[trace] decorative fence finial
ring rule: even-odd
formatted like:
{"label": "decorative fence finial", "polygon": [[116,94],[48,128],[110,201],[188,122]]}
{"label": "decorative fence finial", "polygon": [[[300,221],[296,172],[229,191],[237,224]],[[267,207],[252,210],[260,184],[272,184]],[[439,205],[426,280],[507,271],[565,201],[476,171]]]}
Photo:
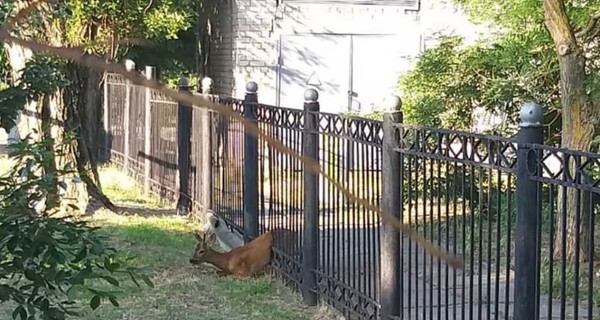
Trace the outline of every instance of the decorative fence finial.
{"label": "decorative fence finial", "polygon": [[188,77],[184,76],[180,78],[179,83],[179,87],[183,87],[185,88],[189,87],[189,81]]}
{"label": "decorative fence finial", "polygon": [[395,111],[400,111],[402,106],[402,100],[396,95],[390,95],[384,99],[382,105],[383,103],[383,106],[384,110],[392,112]]}
{"label": "decorative fence finial", "polygon": [[131,71],[135,69],[135,63],[134,61],[130,59],[126,59],[125,62],[125,67],[127,71]]}
{"label": "decorative fence finial", "polygon": [[253,81],[249,81],[246,86],[246,89],[247,93],[254,94],[252,93],[257,93],[258,87],[257,83]]}
{"label": "decorative fence finial", "polygon": [[520,113],[520,122],[519,127],[523,127],[542,126],[543,116],[543,107],[539,104],[530,101],[525,103],[521,108]]}
{"label": "decorative fence finial", "polygon": [[317,90],[315,89],[309,88],[311,89],[307,89],[304,94],[304,98],[306,102],[317,102],[319,97],[319,94]]}
{"label": "decorative fence finial", "polygon": [[212,78],[208,77],[204,77],[201,81],[201,89],[203,94],[207,94],[211,93],[213,82]]}

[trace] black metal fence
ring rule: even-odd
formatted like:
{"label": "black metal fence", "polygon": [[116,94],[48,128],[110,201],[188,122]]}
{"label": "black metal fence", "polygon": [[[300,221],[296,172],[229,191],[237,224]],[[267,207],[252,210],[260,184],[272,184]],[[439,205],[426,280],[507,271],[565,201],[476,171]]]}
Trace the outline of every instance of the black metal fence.
{"label": "black metal fence", "polygon": [[[281,108],[260,104],[255,83],[249,83],[245,100],[214,96],[209,97],[257,123],[264,133],[304,156],[316,159],[327,174],[354,194],[398,216],[428,240],[464,259],[466,266],[461,271],[451,268],[381,221],[378,215],[352,202],[328,181],[306,169],[298,159],[273,147],[245,131],[242,123],[207,111],[180,105],[150,92],[150,129],[139,129],[139,106],[134,106],[135,94],[126,95],[123,86],[139,90],[147,89],[130,85],[113,75],[107,84],[108,131],[113,143],[107,146],[114,158],[142,177],[158,193],[170,190],[173,197],[180,193],[179,206],[188,206],[180,199],[190,199],[201,208],[210,209],[247,239],[269,230],[282,227],[295,231],[298,236],[295,245],[288,248],[275,244],[273,266],[291,285],[301,290],[307,305],[325,301],[353,319],[599,319],[600,287],[594,283],[599,280],[596,209],[600,192],[600,155],[549,147],[542,144],[541,107],[531,104],[524,106],[519,138],[506,138],[402,124],[401,112],[387,113],[383,122],[319,112],[318,92],[307,90],[304,110]],[[139,151],[143,142],[146,152]]]}

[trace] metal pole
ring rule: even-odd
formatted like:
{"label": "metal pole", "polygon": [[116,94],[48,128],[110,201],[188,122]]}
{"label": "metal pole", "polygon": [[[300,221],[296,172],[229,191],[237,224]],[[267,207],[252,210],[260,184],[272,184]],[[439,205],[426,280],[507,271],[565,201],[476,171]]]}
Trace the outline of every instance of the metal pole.
{"label": "metal pole", "polygon": [[[382,189],[383,193],[382,210],[397,217],[402,221],[403,211],[403,184],[402,180],[403,174],[402,154],[395,150],[398,146],[395,137],[396,130],[401,130],[394,125],[402,123],[402,115],[400,111],[384,113],[383,127],[382,170]],[[398,230],[383,220],[381,232],[381,248],[380,252],[381,262],[380,284],[381,292],[381,311],[384,318],[396,316],[400,316],[401,308],[401,301],[402,279],[400,236]],[[402,102],[398,99],[392,101],[394,105],[392,109],[399,110]]]}
{"label": "metal pole", "polygon": [[530,174],[538,169],[539,160],[532,157],[538,157],[526,144],[543,144],[543,110],[541,106],[530,102],[522,106],[520,113],[521,120],[518,136],[516,192],[516,199],[517,211],[515,235],[515,265],[514,320],[530,320],[535,318],[537,308],[536,303],[537,256],[537,243],[538,215],[540,208],[538,201],[538,182],[530,180]]}
{"label": "metal pole", "polygon": [[[319,227],[318,223],[319,207],[319,182],[317,173],[310,170],[304,166],[304,181],[305,185],[304,196],[304,228],[302,266],[302,293],[305,304],[312,306],[316,305],[318,301],[316,276],[314,272],[318,266],[318,259]],[[319,154],[318,114],[320,107],[318,100],[318,92],[313,89],[307,89],[304,95],[305,100],[304,107],[305,120],[304,124],[303,141],[303,155],[312,159],[318,162]]]}
{"label": "metal pole", "polygon": [[[179,197],[177,205],[177,215],[186,215],[189,211],[190,207],[189,194],[190,151],[192,118],[192,107],[181,103],[178,104],[177,121],[178,151],[179,193]],[[181,77],[179,84],[179,91],[183,93],[190,94],[189,85],[189,79],[186,77]]]}
{"label": "metal pole", "polygon": [[[244,231],[244,240],[246,244],[258,236],[259,226],[258,218],[259,208],[259,195],[258,190],[259,186],[258,173],[259,166],[258,163],[258,140],[255,135],[245,130],[244,135],[244,176],[243,181],[244,187],[243,191],[244,213],[243,219]],[[252,81],[247,83],[246,88],[246,92],[244,104],[244,116],[247,121],[257,124],[256,113],[256,109],[258,101],[257,96],[258,85]]]}

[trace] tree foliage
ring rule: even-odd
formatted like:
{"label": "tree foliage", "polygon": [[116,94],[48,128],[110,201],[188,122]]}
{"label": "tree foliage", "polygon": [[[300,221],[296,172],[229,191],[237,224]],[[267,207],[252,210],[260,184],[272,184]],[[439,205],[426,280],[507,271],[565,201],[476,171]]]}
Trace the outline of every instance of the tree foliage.
{"label": "tree foliage", "polygon": [[[439,126],[461,129],[469,129],[473,120],[472,113],[475,108],[482,107],[489,111],[501,111],[507,114],[506,124],[496,129],[497,133],[512,134],[518,118],[518,108],[525,100],[532,100],[545,105],[548,142],[560,142],[561,119],[560,80],[558,61],[552,40],[544,24],[544,14],[541,2],[534,0],[455,0],[471,17],[475,22],[492,24],[501,28],[500,33],[467,46],[459,36],[442,37],[438,46],[430,49],[421,54],[413,70],[401,78],[399,85],[402,92],[406,121],[429,126]],[[569,13],[573,18],[575,28],[582,28],[589,19],[590,15],[599,7],[598,1],[586,1],[576,5],[572,2],[568,2]],[[598,92],[599,77],[591,76],[589,92]],[[594,76],[597,72],[592,62],[598,59],[589,59],[588,72]],[[593,57],[599,56],[596,51],[590,49],[587,54]]]}
{"label": "tree foliage", "polygon": [[[117,288],[123,275],[138,285],[142,281],[151,286],[150,280],[130,265],[129,261],[110,246],[97,230],[73,217],[58,215],[69,186],[80,184],[85,173],[77,161],[81,155],[73,156],[82,140],[81,133],[77,128],[86,127],[74,117],[87,111],[76,104],[86,100],[86,90],[77,86],[87,84],[79,77],[90,77],[81,73],[72,62],[62,60],[52,56],[35,54],[20,72],[19,80],[7,88],[0,88],[0,126],[7,130],[13,128],[18,113],[29,103],[44,101],[49,97],[61,99],[64,109],[56,109],[57,119],[43,119],[41,128],[44,132],[37,141],[27,138],[13,146],[11,157],[18,163],[6,176],[0,178],[0,304],[10,303],[14,306],[13,319],[61,319],[74,314],[83,306],[78,302],[82,292],[90,297],[89,306],[94,310],[104,299],[118,306],[117,291],[103,289],[101,280]],[[175,38],[179,32],[191,27],[191,1],[129,1],[74,0],[49,2],[32,11],[28,17],[16,24],[16,33],[61,46],[82,47],[86,52],[110,59],[119,59],[126,56],[135,39],[162,41]],[[0,23],[5,23],[7,17],[13,15],[18,1],[3,1],[0,5]],[[49,134],[52,121],[63,121],[59,135]],[[48,112],[49,104],[41,103],[41,113]],[[99,105],[91,103],[94,109]]]}
{"label": "tree foliage", "polygon": [[[137,269],[130,266],[128,257],[121,256],[98,231],[85,223],[67,216],[56,216],[58,206],[47,206],[44,200],[54,187],[54,179],[77,173],[75,168],[71,162],[55,171],[52,159],[58,154],[47,149],[54,142],[45,140],[33,142],[28,138],[12,146],[13,150],[10,156],[17,164],[8,173],[0,178],[0,305],[11,301],[15,307],[12,315],[14,319],[64,319],[66,315],[76,315],[82,306],[77,299],[82,291],[92,296],[89,303],[92,309],[96,309],[103,299],[110,301],[113,305],[118,306],[116,291],[102,289],[99,281],[89,281],[99,279],[114,287],[120,286],[118,275],[125,274],[136,284],[142,281],[151,286],[151,281]],[[59,153],[66,152],[73,141],[73,136],[57,149]],[[62,181],[61,186],[66,186]]]}
{"label": "tree foliage", "polygon": [[177,39],[179,31],[189,29],[192,25],[194,14],[193,0],[169,1],[155,1],[137,0],[129,1],[71,0],[66,2],[70,13],[67,17],[66,29],[67,39],[70,44],[76,46],[82,46],[90,52],[101,54],[108,54],[109,58],[116,59],[127,53],[128,48],[141,40],[162,41],[162,40]]}
{"label": "tree foliage", "polygon": [[[600,26],[595,20],[600,11],[600,1],[524,0],[454,0],[468,12],[475,21],[491,23],[502,28],[501,32],[490,39],[468,47],[461,47],[459,42],[444,41],[436,48],[424,53],[417,64],[417,68],[402,79],[401,86],[405,93],[407,117],[410,121],[425,124],[464,128],[470,125],[472,111],[479,106],[493,111],[504,110],[516,123],[518,107],[524,100],[533,100],[545,105],[546,117],[544,123],[548,125],[546,143],[554,143],[573,150],[598,151],[600,129],[600,49],[598,45]],[[555,257],[571,259],[592,257],[596,252],[588,252],[588,246],[577,246],[578,240],[586,244],[592,236],[588,222],[591,209],[590,193],[573,188],[559,189],[557,201],[566,205],[557,209],[557,225],[566,226],[556,232]],[[573,162],[561,170],[575,172],[579,170]],[[566,239],[565,249],[559,239]],[[584,173],[585,181],[590,173]]]}

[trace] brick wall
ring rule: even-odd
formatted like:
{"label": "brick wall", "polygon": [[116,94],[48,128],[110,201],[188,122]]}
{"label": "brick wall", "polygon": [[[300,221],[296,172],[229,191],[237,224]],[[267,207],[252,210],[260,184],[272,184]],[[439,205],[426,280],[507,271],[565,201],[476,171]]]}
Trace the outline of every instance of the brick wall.
{"label": "brick wall", "polygon": [[433,0],[422,0],[420,11],[405,10],[407,8],[388,6],[303,4],[292,4],[284,2],[278,5],[276,0],[213,0],[218,2],[219,11],[212,16],[213,27],[210,75],[214,80],[216,92],[235,96],[240,98],[244,95],[246,83],[251,80],[259,83],[259,98],[262,103],[274,104],[276,93],[277,41],[281,35],[303,33],[379,34],[390,34],[415,33],[426,39],[441,33],[450,34],[462,34],[474,39],[483,29],[472,26],[464,15],[447,1]]}

